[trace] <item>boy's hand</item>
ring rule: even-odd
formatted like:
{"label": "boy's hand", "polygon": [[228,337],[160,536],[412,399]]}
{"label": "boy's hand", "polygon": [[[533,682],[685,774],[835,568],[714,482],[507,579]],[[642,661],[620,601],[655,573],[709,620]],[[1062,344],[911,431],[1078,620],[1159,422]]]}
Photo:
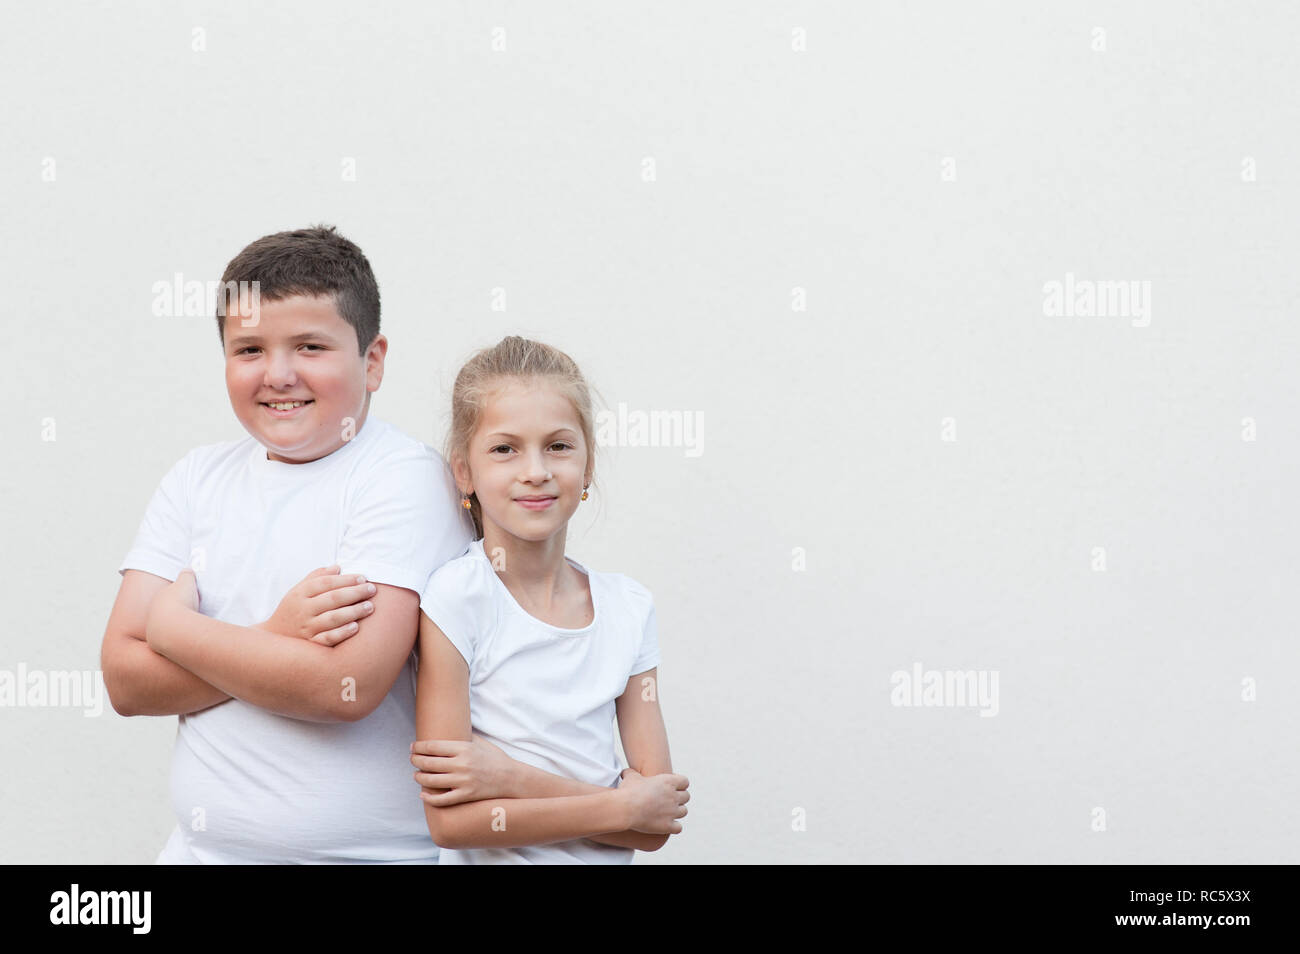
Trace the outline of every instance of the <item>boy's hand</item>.
{"label": "boy's hand", "polygon": [[156,652],[162,652],[162,641],[169,627],[169,614],[176,608],[199,612],[199,596],[195,574],[188,567],[178,574],[176,580],[159,590],[151,601],[146,619],[145,640]]}
{"label": "boy's hand", "polygon": [[191,611],[198,612],[199,608],[199,596],[196,577],[191,569],[186,568],[179,573],[176,580],[167,587],[159,594],[161,598],[169,599]]}
{"label": "boy's hand", "polygon": [[433,740],[417,741],[412,744],[410,761],[418,770],[413,777],[422,787],[421,798],[430,805],[441,807],[490,798],[518,797],[514,774],[517,763],[496,746],[474,734],[471,741],[449,740]]}
{"label": "boy's hand", "polygon": [[340,567],[335,565],[316,569],[288,591],[270,619],[259,627],[282,635],[307,639],[332,647],[359,632],[359,621],[373,612],[373,604],[367,600],[376,593],[375,585],[356,575],[336,575]]}
{"label": "boy's hand", "polygon": [[667,773],[645,777],[632,768],[623,769],[617,791],[628,803],[630,814],[629,829],[652,834],[676,834],[682,832],[682,825],[676,820],[688,814],[685,804],[691,797],[687,790],[689,782],[685,776]]}

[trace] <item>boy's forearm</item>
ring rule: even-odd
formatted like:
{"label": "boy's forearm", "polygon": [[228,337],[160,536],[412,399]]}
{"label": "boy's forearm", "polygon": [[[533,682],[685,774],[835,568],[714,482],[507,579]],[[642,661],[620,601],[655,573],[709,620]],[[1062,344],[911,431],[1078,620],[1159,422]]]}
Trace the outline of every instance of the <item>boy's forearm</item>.
{"label": "boy's forearm", "polygon": [[[357,701],[346,701],[344,681],[334,673],[326,657],[333,649],[317,643],[264,630],[227,623],[182,607],[171,607],[160,618],[152,615],[148,646],[222,692],[278,714],[309,721],[326,722],[348,721],[350,713],[346,706],[358,706]],[[353,700],[360,690],[354,687]]]}
{"label": "boy's forearm", "polygon": [[629,822],[626,803],[616,790],[594,787],[600,790],[593,794],[545,798],[493,799],[463,803],[444,808],[428,808],[431,832],[440,846],[455,849],[466,848],[515,847],[564,841],[626,830]]}
{"label": "boy's forearm", "polygon": [[114,709],[123,715],[132,716],[142,715],[155,716],[186,714],[208,708],[229,699],[230,695],[206,682],[198,676],[156,652],[142,639],[128,635],[120,635],[101,663],[104,671],[105,685]]}

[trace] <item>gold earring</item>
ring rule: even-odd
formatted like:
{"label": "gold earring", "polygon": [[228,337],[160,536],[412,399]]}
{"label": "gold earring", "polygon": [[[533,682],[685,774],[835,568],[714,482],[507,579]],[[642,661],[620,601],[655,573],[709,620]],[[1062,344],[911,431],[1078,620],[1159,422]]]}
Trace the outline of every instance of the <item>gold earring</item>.
{"label": "gold earring", "polygon": [[468,496],[469,495],[463,495],[462,500],[462,506],[466,509],[472,509],[472,505]]}
{"label": "gold earring", "polygon": [[581,496],[581,500],[588,500],[588,492],[585,486],[583,492]]}

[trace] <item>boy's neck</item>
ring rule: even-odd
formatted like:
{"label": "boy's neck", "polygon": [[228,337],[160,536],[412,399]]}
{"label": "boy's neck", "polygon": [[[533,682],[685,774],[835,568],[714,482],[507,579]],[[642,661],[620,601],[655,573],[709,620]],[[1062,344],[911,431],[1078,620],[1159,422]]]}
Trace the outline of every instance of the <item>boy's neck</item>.
{"label": "boy's neck", "polygon": [[368,402],[366,408],[362,411],[358,421],[352,431],[351,436],[348,440],[344,440],[327,452],[309,460],[296,460],[280,458],[272,458],[269,449],[264,448],[266,460],[293,465],[309,463],[323,459],[337,452],[359,437],[369,419]]}

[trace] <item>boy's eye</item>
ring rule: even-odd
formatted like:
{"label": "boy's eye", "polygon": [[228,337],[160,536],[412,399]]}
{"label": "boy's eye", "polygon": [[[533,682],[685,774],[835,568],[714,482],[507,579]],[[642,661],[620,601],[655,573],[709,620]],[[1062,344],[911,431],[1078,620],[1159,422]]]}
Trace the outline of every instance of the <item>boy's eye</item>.
{"label": "boy's eye", "polygon": [[[244,354],[248,352],[260,350],[260,348],[253,346],[249,346],[235,352],[236,355]],[[313,344],[306,344],[302,347],[320,350],[324,350],[321,346]]]}

